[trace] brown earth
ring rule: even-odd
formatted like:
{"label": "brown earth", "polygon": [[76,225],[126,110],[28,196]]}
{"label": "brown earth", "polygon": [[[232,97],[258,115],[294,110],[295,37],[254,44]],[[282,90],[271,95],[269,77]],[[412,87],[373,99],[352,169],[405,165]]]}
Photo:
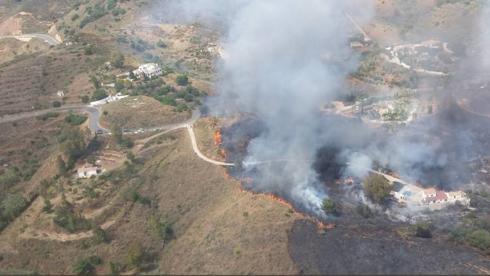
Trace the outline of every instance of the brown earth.
{"label": "brown earth", "polygon": [[[98,267],[98,273],[109,273],[109,262],[124,263],[128,248],[133,243],[140,243],[148,254],[148,259],[142,269],[159,273],[190,273],[233,274],[262,273],[288,274],[297,272],[288,254],[287,247],[287,232],[299,215],[292,213],[286,205],[273,201],[269,197],[242,192],[237,181],[225,177],[225,169],[204,162],[192,152],[189,137],[184,129],[171,134],[176,138],[173,142],[156,145],[144,154],[144,165],[133,180],[112,186],[104,196],[94,199],[99,207],[83,213],[94,219],[99,225],[106,226],[111,240],[111,244],[88,245],[89,240],[83,239],[63,242],[55,241],[49,237],[67,237],[61,229],[52,228],[49,217],[38,213],[41,204],[34,204],[0,235],[0,243],[5,252],[0,252],[3,258],[0,262],[3,271],[36,271],[44,273],[71,273],[71,266],[80,258],[96,254],[104,260],[104,264]],[[165,244],[149,229],[148,220],[151,215],[158,215],[173,223],[175,238]],[[140,193],[152,200],[152,207],[126,201],[121,195],[128,185],[136,185]],[[212,127],[204,125],[198,132],[204,135],[199,144],[210,144],[213,134]],[[100,212],[93,211],[102,208]]]}
{"label": "brown earth", "polygon": [[108,113],[102,116],[102,125],[109,128],[111,125],[116,124],[122,127],[131,129],[148,128],[162,126],[177,123],[184,121],[190,117],[189,112],[176,112],[174,107],[162,104],[153,98],[145,96],[139,96],[135,97],[130,97],[103,106],[103,111]]}

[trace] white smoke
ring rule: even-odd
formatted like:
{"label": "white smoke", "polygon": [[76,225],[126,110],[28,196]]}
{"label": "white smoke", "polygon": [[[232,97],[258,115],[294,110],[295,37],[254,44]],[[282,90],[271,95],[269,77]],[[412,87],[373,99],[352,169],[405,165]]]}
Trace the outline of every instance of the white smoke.
{"label": "white smoke", "polygon": [[211,110],[216,113],[226,115],[237,113],[253,114],[264,123],[265,131],[250,143],[246,163],[250,164],[254,161],[284,159],[305,161],[252,166],[251,170],[255,172],[259,180],[254,188],[261,191],[273,192],[292,199],[310,209],[318,209],[325,194],[321,185],[317,185],[317,174],[311,166],[317,151],[326,141],[318,138],[318,131],[334,132],[334,129],[322,129],[322,118],[319,113],[320,107],[341,93],[345,79],[348,73],[356,69],[356,62],[349,47],[348,38],[356,31],[345,15],[345,12],[354,12],[354,16],[361,21],[369,18],[372,8],[370,1],[279,0],[228,0],[190,0],[188,1],[171,1],[167,8],[170,14],[188,21],[198,21],[223,26],[222,47],[228,58],[219,65],[217,89],[219,95],[210,102]]}

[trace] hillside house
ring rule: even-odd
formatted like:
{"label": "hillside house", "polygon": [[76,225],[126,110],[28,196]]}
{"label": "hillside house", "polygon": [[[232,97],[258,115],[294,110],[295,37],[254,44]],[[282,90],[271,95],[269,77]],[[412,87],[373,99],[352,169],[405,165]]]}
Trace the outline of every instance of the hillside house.
{"label": "hillside house", "polygon": [[89,178],[93,176],[96,176],[102,172],[100,168],[91,166],[86,166],[79,168],[77,171],[77,177],[80,178]]}
{"label": "hillside house", "polygon": [[141,78],[147,77],[150,78],[162,75],[163,74],[162,70],[158,64],[154,63],[148,63],[139,66],[138,69],[134,70],[133,73],[136,77]]}
{"label": "hillside house", "polygon": [[448,201],[448,197],[446,193],[442,191],[436,191],[435,194],[429,194],[432,195],[427,197],[423,200],[428,204],[441,203],[444,203]]}

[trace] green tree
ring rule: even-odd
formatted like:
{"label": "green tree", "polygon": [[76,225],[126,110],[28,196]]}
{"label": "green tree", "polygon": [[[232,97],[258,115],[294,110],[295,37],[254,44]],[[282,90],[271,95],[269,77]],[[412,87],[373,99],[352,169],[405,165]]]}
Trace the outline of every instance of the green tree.
{"label": "green tree", "polygon": [[84,102],[85,104],[89,102],[90,99],[89,96],[85,95],[81,96],[80,98],[83,104]]}
{"label": "green tree", "polygon": [[0,175],[0,189],[1,191],[5,191],[10,187],[14,186],[16,184],[21,180],[21,176],[17,168],[8,168],[1,174]]}
{"label": "green tree", "polygon": [[77,275],[90,275],[94,274],[96,266],[102,264],[102,259],[98,256],[94,255],[87,258],[81,259],[74,264],[72,268],[73,273]]}
{"label": "green tree", "polygon": [[322,205],[322,210],[328,215],[333,215],[337,216],[340,214],[339,205],[334,200],[330,198],[327,198],[323,200]]}
{"label": "green tree", "polygon": [[111,126],[111,132],[113,139],[116,144],[121,144],[123,140],[123,134],[121,126],[115,124]]}
{"label": "green tree", "polygon": [[52,102],[52,107],[56,108],[61,107],[62,103],[61,105],[61,102],[57,101],[53,101],[55,102]]}
{"label": "green tree", "polygon": [[1,205],[2,207],[3,213],[8,219],[12,220],[20,214],[27,205],[27,201],[26,200],[21,194],[17,193],[13,194],[7,194],[7,195],[3,200]]}
{"label": "green tree", "polygon": [[116,262],[112,262],[108,263],[110,264],[111,275],[119,275],[122,269],[122,265],[120,263]]}
{"label": "green tree", "polygon": [[95,244],[106,243],[110,242],[109,241],[109,238],[107,234],[101,227],[96,226],[93,228],[93,232],[94,234],[92,239]]}
{"label": "green tree", "polygon": [[144,258],[144,252],[143,248],[139,243],[135,242],[133,242],[130,246],[126,256],[126,260],[129,265],[136,268],[140,268]]}
{"label": "green tree", "polygon": [[137,78],[133,72],[134,71],[130,71],[129,74],[129,79],[134,80],[138,79]]}
{"label": "green tree", "polygon": [[99,81],[95,76],[91,76],[90,79],[90,80],[92,83],[94,87],[95,88],[97,89],[101,87],[101,85]]}
{"label": "green tree", "polygon": [[92,96],[92,100],[96,101],[99,100],[106,98],[108,96],[105,90],[101,88],[97,88],[94,92]]}
{"label": "green tree", "polygon": [[167,47],[166,43],[162,40],[161,39],[157,42],[156,46],[157,44],[157,47],[161,48],[165,48]]}
{"label": "green tree", "polygon": [[115,88],[117,92],[118,92],[122,91],[125,87],[124,82],[120,80],[117,80],[115,83]]}
{"label": "green tree", "polygon": [[392,185],[389,182],[384,176],[377,174],[372,174],[365,178],[363,184],[365,192],[368,198],[377,203],[382,203],[386,201],[389,197],[392,189]]}
{"label": "green tree", "polygon": [[61,156],[58,156],[56,161],[58,173],[60,175],[64,175],[67,171],[66,163],[65,162]]}
{"label": "green tree", "polygon": [[374,215],[371,209],[366,205],[361,203],[357,207],[356,205],[356,210],[358,214],[362,216],[362,217],[367,219],[368,218],[372,217]]}
{"label": "green tree", "polygon": [[124,65],[125,58],[123,54],[119,53],[120,54],[116,54],[113,59],[113,65],[117,68],[122,68]]}
{"label": "green tree", "polygon": [[173,229],[171,223],[164,220],[154,215],[149,218],[148,223],[150,229],[156,236],[164,241],[167,241],[173,238],[173,233],[174,235]]}
{"label": "green tree", "polygon": [[466,235],[465,240],[472,246],[476,247],[489,253],[490,253],[490,233],[486,230],[482,229],[478,229]]}
{"label": "green tree", "polygon": [[44,205],[42,211],[48,213],[52,213],[53,211],[53,206],[51,202],[48,198],[44,197],[43,196]]}
{"label": "green tree", "polygon": [[431,225],[428,223],[418,223],[416,224],[415,235],[416,237],[427,238],[432,238],[432,236]]}
{"label": "green tree", "polygon": [[176,79],[176,83],[180,86],[185,86],[189,84],[189,80],[187,75],[185,74],[180,74],[182,75],[178,75]]}

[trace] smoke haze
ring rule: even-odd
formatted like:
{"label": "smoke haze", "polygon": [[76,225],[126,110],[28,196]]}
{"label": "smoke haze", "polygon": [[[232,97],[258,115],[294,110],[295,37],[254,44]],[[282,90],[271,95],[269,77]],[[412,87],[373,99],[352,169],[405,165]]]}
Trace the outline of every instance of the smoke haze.
{"label": "smoke haze", "polygon": [[[273,192],[291,199],[310,209],[318,209],[325,194],[321,185],[317,185],[317,174],[312,167],[317,151],[326,142],[318,136],[320,130],[334,132],[323,124],[319,111],[322,105],[333,99],[341,93],[346,75],[356,69],[356,61],[347,41],[354,29],[343,13],[349,10],[349,6],[362,2],[356,1],[289,0],[251,1],[232,1],[200,0],[192,1],[171,2],[171,12],[186,20],[199,20],[212,24],[219,24],[225,28],[221,43],[227,58],[219,65],[217,88],[219,96],[210,100],[208,104],[213,112],[222,115],[241,113],[252,114],[263,123],[265,130],[257,137],[250,142],[244,168],[255,175],[257,180],[253,188],[259,191]],[[369,18],[372,7],[363,1],[363,14],[355,14],[361,21]],[[278,160],[305,160],[302,162],[287,162],[253,165],[257,161]]]}
{"label": "smoke haze", "polygon": [[[359,122],[320,114],[321,107],[346,91],[344,84],[347,75],[357,69],[358,62],[348,43],[349,37],[356,31],[345,15],[347,11],[362,24],[370,19],[374,8],[372,1],[272,0],[267,1],[251,0],[190,0],[186,1],[165,1],[166,17],[182,22],[202,22],[218,28],[222,35],[220,43],[225,54],[218,66],[216,86],[217,96],[208,100],[207,104],[215,115],[249,114],[259,120],[262,131],[249,143],[243,167],[256,180],[251,188],[257,191],[272,192],[292,200],[310,210],[318,211],[322,200],[329,193],[319,180],[325,180],[327,174],[340,174],[364,177],[375,163],[398,172],[403,177],[413,181],[423,180],[425,184],[447,189],[460,188],[467,180],[463,164],[489,148],[485,141],[488,136],[478,134],[481,129],[490,129],[488,122],[470,117],[452,104],[444,106],[445,112],[415,122],[395,133],[375,130]],[[454,88],[447,88],[442,97],[434,93],[440,102],[452,97]],[[490,36],[483,30],[478,37],[483,45],[490,45]],[[489,10],[487,6],[482,13],[482,26],[487,26]],[[481,68],[490,66],[484,51]],[[262,163],[275,160],[283,160],[279,162]]]}

